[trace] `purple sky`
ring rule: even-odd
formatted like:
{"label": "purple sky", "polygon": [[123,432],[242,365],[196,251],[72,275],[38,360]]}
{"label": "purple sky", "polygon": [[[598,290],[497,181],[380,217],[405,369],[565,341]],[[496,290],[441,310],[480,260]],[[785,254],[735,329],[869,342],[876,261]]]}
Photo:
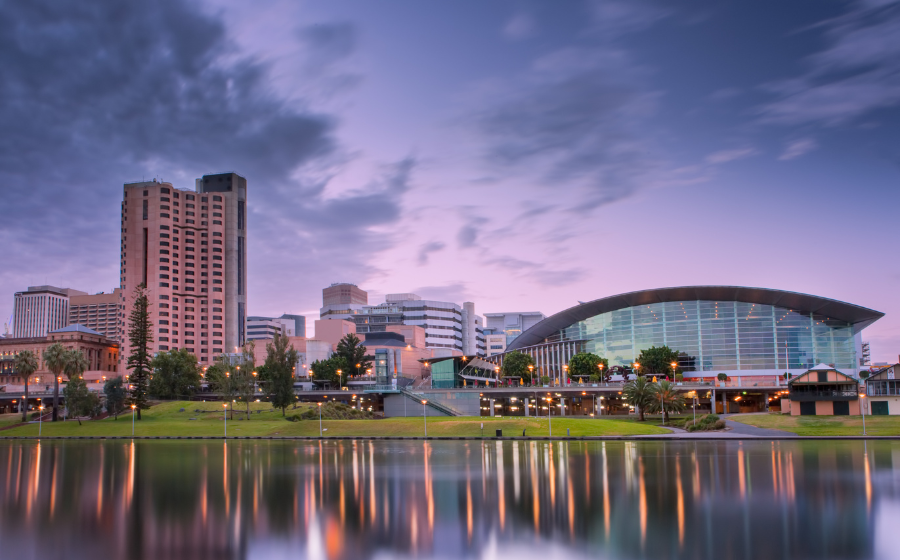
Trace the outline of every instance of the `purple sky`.
{"label": "purple sky", "polygon": [[894,208],[899,207],[900,4],[886,1],[770,0],[737,3],[612,1],[386,0],[216,2],[72,3],[40,0],[0,4],[0,123],[0,182],[4,187],[0,314],[10,316],[14,291],[43,282],[94,292],[114,288],[118,274],[119,209],[123,182],[157,177],[188,189],[201,174],[234,169],[249,179],[250,313],[260,315],[293,312],[317,318],[322,288],[335,280],[358,283],[377,304],[385,293],[411,291],[437,299],[476,301],[477,312],[536,310],[551,314],[582,301],[639,289],[690,284],[730,284],[784,289],[834,298],[888,313],[864,333],[876,360],[896,360],[900,347],[900,310]]}

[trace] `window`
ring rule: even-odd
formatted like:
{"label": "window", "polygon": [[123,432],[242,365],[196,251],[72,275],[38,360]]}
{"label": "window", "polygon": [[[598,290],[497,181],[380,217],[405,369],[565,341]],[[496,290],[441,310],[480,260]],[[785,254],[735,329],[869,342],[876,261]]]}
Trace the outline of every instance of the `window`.
{"label": "window", "polygon": [[[213,224],[216,225],[222,225],[222,222],[219,220],[213,220]],[[166,215],[165,217],[167,217]]]}
{"label": "window", "polygon": [[163,194],[170,194],[170,190],[167,188],[161,188],[160,191]]}
{"label": "window", "polygon": [[214,196],[213,197],[213,201],[216,202],[221,202],[223,197],[216,195]]}
{"label": "window", "polygon": [[[143,200],[142,209],[143,220],[147,220],[148,218],[148,200],[144,199],[146,200]],[[146,195],[146,190],[145,192],[145,197]]]}

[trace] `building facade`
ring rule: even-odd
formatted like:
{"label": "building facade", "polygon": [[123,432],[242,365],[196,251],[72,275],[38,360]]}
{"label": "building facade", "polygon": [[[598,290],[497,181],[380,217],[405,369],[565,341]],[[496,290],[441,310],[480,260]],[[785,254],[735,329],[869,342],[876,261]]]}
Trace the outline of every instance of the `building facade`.
{"label": "building facade", "polygon": [[485,349],[482,318],[475,313],[474,303],[467,302],[462,306],[452,303],[433,300],[424,300],[416,294],[387,294],[385,303],[375,306],[365,306],[349,318],[356,324],[356,331],[361,334],[387,331],[390,326],[408,325],[421,326],[425,332],[425,343],[427,348],[441,349],[471,355],[484,355]]}
{"label": "building facade", "polygon": [[359,288],[357,285],[348,283],[334,283],[323,289],[323,306],[320,310],[320,319],[348,319],[359,312],[362,308],[368,304],[368,296],[367,292]]}
{"label": "building facade", "polygon": [[883,368],[871,374],[865,379],[867,400],[869,409],[866,413],[873,415],[900,415],[900,378],[900,374],[900,364],[895,364]]}
{"label": "building facade", "polygon": [[13,331],[12,336],[16,338],[45,337],[50,332],[65,327],[69,325],[69,316],[70,296],[85,296],[86,292],[66,288],[44,285],[28,287],[26,291],[14,293]]}
{"label": "building facade", "polygon": [[505,345],[507,345],[522,333],[546,318],[544,314],[540,312],[508,312],[506,313],[487,313],[484,315],[486,323],[484,328],[491,329],[495,335],[501,333],[506,337]]}
{"label": "building facade", "polygon": [[[247,260],[246,179],[233,173],[204,176],[196,182],[196,192],[174,188],[171,184],[152,181],[125,184],[122,206],[121,268],[118,336],[122,343],[122,356],[128,356],[128,317],[132,308],[135,288],[142,283],[146,286],[155,333],[150,352],[185,348],[196,355],[202,363],[210,363],[216,355],[241,347],[246,340]],[[124,371],[124,360],[119,365]]]}
{"label": "building facade", "polygon": [[302,316],[285,314],[280,317],[275,318],[269,317],[251,316],[247,317],[247,339],[248,341],[274,338],[275,334],[292,337],[297,336],[306,337],[305,317]]}
{"label": "building facade", "polygon": [[485,355],[489,357],[495,355],[505,353],[507,346],[507,335],[503,332],[497,332],[495,329],[489,328],[484,329],[485,347]]}
{"label": "building facade", "polygon": [[862,307],[821,297],[769,289],[722,286],[695,286],[640,291],[601,299],[579,305],[547,318],[513,340],[506,349],[531,352],[547,346],[546,374],[553,377],[575,352],[586,351],[608,358],[610,367],[630,367],[645,348],[665,345],[681,353],[678,366],[685,378],[715,378],[720,372],[732,377],[776,377],[788,373],[800,375],[819,363],[831,364],[842,371],[856,375],[859,368],[857,349],[862,329],[882,317],[883,313]]}
{"label": "building facade", "polygon": [[121,342],[118,331],[119,305],[122,297],[121,289],[116,288],[110,293],[102,293],[91,295],[71,295],[69,299],[69,313],[68,324],[79,324],[99,333],[108,338]]}

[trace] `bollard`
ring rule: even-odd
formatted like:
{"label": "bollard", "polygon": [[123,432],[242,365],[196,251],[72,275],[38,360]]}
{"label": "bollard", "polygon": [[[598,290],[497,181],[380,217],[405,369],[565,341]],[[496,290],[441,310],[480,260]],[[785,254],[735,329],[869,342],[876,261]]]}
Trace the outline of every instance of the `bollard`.
{"label": "bollard", "polygon": [[496,437],[502,437],[502,429],[497,429],[496,432]]}

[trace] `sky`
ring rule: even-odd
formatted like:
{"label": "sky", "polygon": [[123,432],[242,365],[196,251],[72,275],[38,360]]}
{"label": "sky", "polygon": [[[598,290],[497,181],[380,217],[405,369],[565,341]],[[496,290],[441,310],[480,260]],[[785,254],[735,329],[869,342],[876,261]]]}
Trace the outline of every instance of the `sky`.
{"label": "sky", "polygon": [[541,311],[548,315],[585,301],[630,291],[667,286],[724,284],[784,289],[841,300],[887,313],[864,333],[876,361],[895,361],[900,353],[900,309],[895,210],[900,202],[900,3],[884,0],[757,0],[740,2],[620,0],[459,0],[440,2],[409,0],[257,0],[249,2],[163,0],[142,2],[32,0],[0,3],[0,174],[1,316],[11,316],[14,292],[39,283],[107,293],[118,284],[119,209],[123,183],[154,178],[191,190],[195,177],[232,170],[248,179],[249,314],[299,313],[317,319],[322,288],[334,282],[356,282],[379,304],[386,293],[413,292],[430,299],[475,302],[477,312]]}

